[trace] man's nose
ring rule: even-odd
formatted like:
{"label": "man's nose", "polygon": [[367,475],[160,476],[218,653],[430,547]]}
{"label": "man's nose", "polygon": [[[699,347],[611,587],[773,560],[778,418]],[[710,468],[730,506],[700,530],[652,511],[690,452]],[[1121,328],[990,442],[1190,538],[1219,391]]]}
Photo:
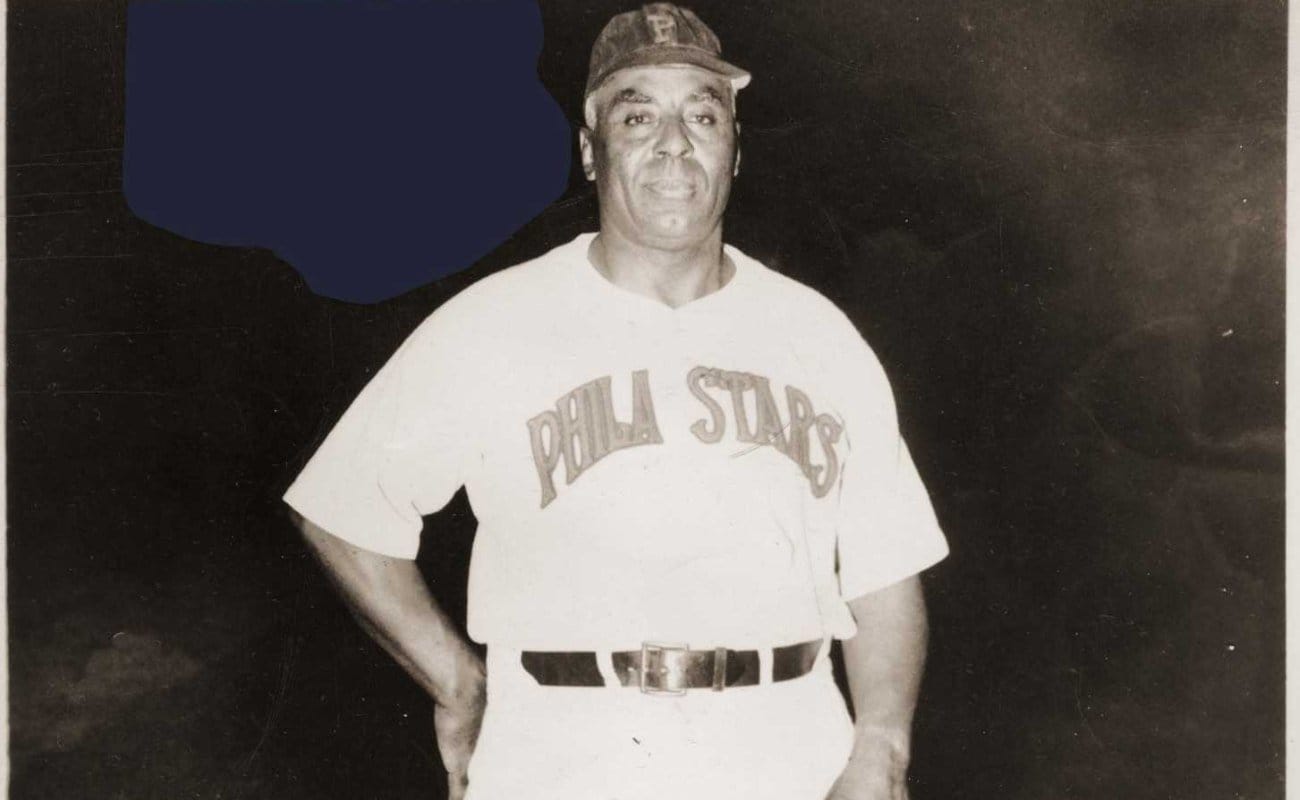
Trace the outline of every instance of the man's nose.
{"label": "man's nose", "polygon": [[693,154],[693,147],[683,120],[673,118],[666,121],[662,129],[660,138],[656,147],[656,155],[663,157],[685,157]]}

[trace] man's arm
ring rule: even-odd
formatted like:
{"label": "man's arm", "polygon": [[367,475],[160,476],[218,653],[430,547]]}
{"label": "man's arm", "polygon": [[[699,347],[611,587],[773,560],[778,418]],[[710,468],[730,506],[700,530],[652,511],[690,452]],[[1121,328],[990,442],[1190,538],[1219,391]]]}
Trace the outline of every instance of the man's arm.
{"label": "man's arm", "polygon": [[354,546],[295,514],[295,523],[360,624],[435,700],[435,730],[441,755],[448,772],[449,797],[456,800],[463,796],[469,759],[475,745],[485,703],[483,662],[463,638],[445,612],[439,607],[413,561],[387,557]]}
{"label": "man's arm", "polygon": [[913,576],[898,583],[848,602],[858,626],[858,634],[841,645],[854,708],[856,737],[850,761],[830,796],[831,800],[907,800],[906,776],[910,755],[911,726],[925,660],[928,632],[926,612],[919,576]]}

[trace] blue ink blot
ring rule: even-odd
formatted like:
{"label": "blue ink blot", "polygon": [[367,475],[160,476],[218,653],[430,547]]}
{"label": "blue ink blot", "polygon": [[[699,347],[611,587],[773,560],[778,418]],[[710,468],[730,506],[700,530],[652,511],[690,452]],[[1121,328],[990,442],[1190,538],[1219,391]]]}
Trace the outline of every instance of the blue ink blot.
{"label": "blue ink blot", "polygon": [[136,0],[128,11],[127,111],[123,177],[125,198],[137,217],[201,243],[268,247],[299,270],[315,293],[364,304],[389,298],[467,267],[529,221],[564,191],[570,166],[571,130],[565,116],[538,79],[536,64],[542,41],[541,16],[535,2],[425,2],[384,0]]}

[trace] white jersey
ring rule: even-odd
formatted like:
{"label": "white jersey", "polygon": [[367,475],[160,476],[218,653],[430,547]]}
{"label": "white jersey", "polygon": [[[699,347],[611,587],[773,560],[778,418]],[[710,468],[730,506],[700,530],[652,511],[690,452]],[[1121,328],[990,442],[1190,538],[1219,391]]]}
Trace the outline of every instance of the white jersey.
{"label": "white jersey", "polygon": [[849,320],[828,299],[727,246],[737,271],[722,289],[675,309],[609,283],[586,258],[594,234],[585,234],[543,256],[479,281],[432,313],[361,393],[285,495],[289,505],[325,530],[369,550],[405,559],[417,555],[423,520],[465,486],[478,523],[470,567],[467,630],[476,641],[533,651],[637,649],[643,641],[682,643],[695,648],[761,648],[856,632],[845,601],[911,576],[944,557],[948,548],[899,431],[890,386],[876,358]]}

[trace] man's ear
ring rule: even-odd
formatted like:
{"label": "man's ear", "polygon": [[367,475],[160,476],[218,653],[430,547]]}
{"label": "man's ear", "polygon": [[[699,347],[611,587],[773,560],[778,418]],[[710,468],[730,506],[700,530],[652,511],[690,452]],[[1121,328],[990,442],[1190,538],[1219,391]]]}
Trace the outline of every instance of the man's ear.
{"label": "man's ear", "polygon": [[736,161],[735,165],[732,165],[732,177],[734,178],[740,174],[740,122],[736,122]]}
{"label": "man's ear", "polygon": [[733,178],[738,176],[741,157],[741,150],[739,142],[740,130],[740,122],[735,122],[735,133],[737,142],[736,146],[733,170]]}
{"label": "man's ear", "polygon": [[594,153],[592,139],[593,134],[588,128],[583,127],[579,129],[579,143],[581,160],[585,177],[589,181],[595,181],[595,172]]}

